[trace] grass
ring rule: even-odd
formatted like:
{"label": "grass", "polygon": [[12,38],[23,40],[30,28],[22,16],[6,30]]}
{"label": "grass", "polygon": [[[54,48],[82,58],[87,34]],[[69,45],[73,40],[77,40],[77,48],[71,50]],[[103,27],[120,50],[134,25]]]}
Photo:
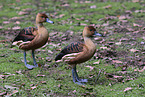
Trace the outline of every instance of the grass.
{"label": "grass", "polygon": [[[142,70],[143,66],[138,65],[145,62],[144,51],[144,46],[139,44],[145,40],[142,38],[145,34],[140,32],[135,35],[134,32],[143,28],[145,16],[144,12],[135,13],[136,10],[145,10],[144,6],[142,4],[145,2],[139,2],[135,3],[131,2],[96,2],[94,1],[90,3],[77,3],[73,0],[64,0],[63,2],[59,0],[43,0],[39,1],[31,0],[26,0],[22,1],[16,0],[5,0],[5,2],[0,1],[0,12],[1,10],[0,19],[0,26],[2,26],[0,40],[8,39],[12,39],[15,35],[17,31],[13,30],[12,27],[18,26],[22,28],[30,26],[35,26],[35,15],[39,12],[44,12],[49,13],[50,17],[55,23],[54,25],[44,23],[50,34],[51,42],[44,47],[39,49],[35,51],[36,59],[38,63],[42,64],[42,67],[29,70],[24,66],[23,59],[23,52],[16,47],[10,49],[10,42],[0,43],[0,93],[6,92],[5,96],[8,95],[25,97],[28,96],[37,96],[41,97],[50,96],[90,96],[99,97],[103,96],[108,97],[116,97],[120,96],[133,97],[140,97],[144,96],[145,92],[144,88],[145,84],[145,71],[141,72],[135,71],[136,68]],[[60,52],[56,50],[64,47],[73,41],[81,40],[81,32],[83,31],[84,25],[80,24],[84,24],[88,25],[92,24],[96,25],[100,25],[97,29],[98,32],[102,33],[106,32],[107,34],[103,38],[102,42],[94,40],[97,45],[97,51],[92,59],[84,63],[77,65],[78,74],[82,78],[86,78],[90,81],[83,86],[81,86],[73,83],[72,78],[71,71],[71,67],[66,64],[62,63],[55,63],[54,60],[55,56]],[[122,15],[126,15],[126,11],[130,10],[131,12],[130,17],[132,18],[124,19],[128,21],[120,26],[117,24],[121,21],[118,17]],[[31,51],[27,51],[27,60],[29,64],[33,64],[31,55]],[[30,14],[26,15],[18,15],[19,12],[28,9],[26,8],[30,8]],[[141,23],[137,20],[142,20],[141,25],[142,27],[134,27],[132,23]],[[118,76],[122,76],[122,80],[118,78],[108,77],[108,74]],[[125,28],[132,28],[133,31],[125,31],[119,29]],[[98,73],[102,68],[102,71],[99,78],[95,84]],[[127,69],[123,72],[122,67],[127,64],[128,65]],[[113,63],[112,60],[119,60],[123,63]],[[108,16],[115,16],[116,18],[106,20]],[[140,52],[130,52],[130,49],[136,49]],[[23,19],[10,20],[14,17],[19,17]],[[125,92],[124,90],[128,87],[131,87],[132,89]],[[122,41],[122,45],[116,45],[115,43]],[[117,54],[115,55],[111,54],[107,55],[108,51]],[[97,61],[100,60],[100,64],[92,64]],[[102,49],[99,47],[106,47],[110,50]],[[5,21],[11,21],[7,24],[2,23]],[[112,6],[109,8],[105,8],[103,7],[110,5]],[[16,20],[20,22],[20,24],[15,24]],[[102,26],[108,22],[110,24],[106,26]],[[89,66],[93,67],[92,71],[91,69],[85,66]],[[70,6],[61,6],[68,3]],[[94,5],[96,5],[96,8],[89,8]],[[123,38],[127,38],[129,40],[120,40]],[[115,42],[112,46],[109,42]],[[64,17],[60,17],[63,13]],[[120,30],[115,31],[114,29],[118,29]],[[71,30],[73,33],[71,36]],[[52,34],[57,32],[57,34]],[[17,90],[17,92],[13,91]],[[49,52],[52,51],[53,53]]]}

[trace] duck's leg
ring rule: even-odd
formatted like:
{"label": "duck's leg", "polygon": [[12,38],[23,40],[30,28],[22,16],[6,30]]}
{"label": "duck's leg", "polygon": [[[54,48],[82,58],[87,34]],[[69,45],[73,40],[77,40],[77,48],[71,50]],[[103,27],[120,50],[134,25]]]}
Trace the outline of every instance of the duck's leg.
{"label": "duck's leg", "polygon": [[76,70],[76,66],[74,66],[73,70],[74,68],[74,73],[77,81],[80,82],[88,82],[88,80],[86,79],[80,79],[78,75]]}
{"label": "duck's leg", "polygon": [[26,55],[26,51],[24,51],[24,60],[25,66],[29,69],[33,69],[35,66],[27,64]]}
{"label": "duck's leg", "polygon": [[33,62],[36,68],[37,66],[38,68],[38,63],[37,65],[35,58],[34,51],[33,49],[32,52]]}

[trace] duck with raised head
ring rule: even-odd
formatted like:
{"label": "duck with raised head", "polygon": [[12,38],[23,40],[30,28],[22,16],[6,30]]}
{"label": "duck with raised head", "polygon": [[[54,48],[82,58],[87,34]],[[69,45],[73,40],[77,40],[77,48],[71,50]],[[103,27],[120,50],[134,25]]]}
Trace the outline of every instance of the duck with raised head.
{"label": "duck with raised head", "polygon": [[84,43],[82,42],[78,42],[72,43],[64,48],[55,58],[55,61],[58,62],[62,61],[67,63],[71,65],[72,67],[72,72],[73,82],[78,84],[81,85],[85,83],[83,82],[87,82],[87,79],[81,79],[79,78],[77,73],[76,70],[76,65],[80,63],[82,63],[88,60],[93,57],[93,56],[96,51],[96,47],[94,43],[92,41],[90,37],[95,36],[102,36],[102,34],[97,33],[95,28],[92,26],[88,26],[84,27],[83,33]]}
{"label": "duck with raised head", "polygon": [[[27,27],[21,30],[13,40],[12,43],[12,47],[16,45],[20,48],[19,49],[25,50],[24,51],[24,60],[25,66],[29,69],[33,69],[34,67],[38,67],[38,63],[37,65],[34,54],[34,50],[41,47],[46,44],[47,40],[48,42],[49,34],[47,30],[44,26],[43,24],[44,22],[53,23],[53,21],[49,20],[48,16],[44,13],[38,13],[36,17],[36,26],[38,27]],[[32,50],[32,54],[33,60],[34,65],[31,65],[27,64],[26,55],[26,51],[29,51],[27,50]]]}

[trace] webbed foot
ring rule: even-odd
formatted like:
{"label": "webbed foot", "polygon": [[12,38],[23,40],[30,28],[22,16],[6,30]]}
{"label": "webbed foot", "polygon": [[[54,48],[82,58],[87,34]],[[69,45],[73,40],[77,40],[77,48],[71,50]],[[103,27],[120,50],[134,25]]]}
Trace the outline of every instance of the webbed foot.
{"label": "webbed foot", "polygon": [[78,79],[80,80],[77,79],[78,82],[88,82],[88,80],[86,79]]}
{"label": "webbed foot", "polygon": [[36,67],[38,66],[34,66],[32,65],[27,64],[25,65],[28,69],[32,69]]}

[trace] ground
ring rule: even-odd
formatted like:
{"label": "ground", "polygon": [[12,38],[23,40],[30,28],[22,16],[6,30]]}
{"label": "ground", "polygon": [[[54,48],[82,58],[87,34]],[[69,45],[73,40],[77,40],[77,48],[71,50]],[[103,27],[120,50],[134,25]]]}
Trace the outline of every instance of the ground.
{"label": "ground", "polygon": [[[0,24],[0,91],[0,96],[19,96],[23,97],[30,96],[92,96],[119,97],[117,96],[137,97],[141,97],[145,95],[145,27],[145,2],[142,0],[130,0],[122,2],[112,1],[112,2],[105,0],[96,1],[90,0],[91,1],[79,0],[39,0],[41,1],[33,0],[2,0],[0,3],[0,19],[1,17]],[[41,67],[28,70],[25,66],[23,62],[23,51],[15,47],[11,48],[11,41],[19,31],[22,28],[31,26],[35,26],[35,17],[38,12],[45,12],[49,16],[50,20],[54,21],[54,24],[44,24],[48,31],[50,36],[50,39],[47,44],[40,48],[35,51],[36,59]],[[96,45],[96,52],[92,59],[84,63],[77,65],[77,69],[78,73],[81,78],[87,78],[89,81],[84,85],[78,85],[73,83],[72,78],[71,71],[71,67],[64,63],[55,63],[54,58],[59,53],[61,49],[69,44],[69,43],[79,41],[83,41],[82,34],[83,28],[87,25],[93,25],[99,33],[103,33],[104,37],[97,37],[91,38]],[[31,55],[31,51],[27,51],[27,59],[30,65],[33,63]]]}

